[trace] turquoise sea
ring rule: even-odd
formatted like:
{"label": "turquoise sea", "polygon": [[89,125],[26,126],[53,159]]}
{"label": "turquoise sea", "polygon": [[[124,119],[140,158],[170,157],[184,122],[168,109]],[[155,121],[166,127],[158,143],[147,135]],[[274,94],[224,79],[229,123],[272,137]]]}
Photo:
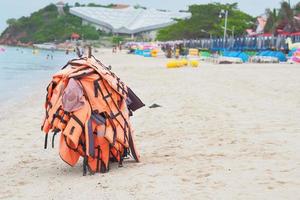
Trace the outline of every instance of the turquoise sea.
{"label": "turquoise sea", "polygon": [[[35,52],[30,48],[9,47],[5,46],[0,46],[0,106],[2,106],[9,102],[13,102],[21,100],[32,93],[32,90],[36,89],[36,85],[42,82],[41,80],[46,81],[46,82],[50,81],[53,74],[54,73],[67,63],[67,61],[75,57],[75,54],[71,53],[72,54],[67,55],[62,51],[35,50]],[[1,50],[2,48],[6,50]]]}

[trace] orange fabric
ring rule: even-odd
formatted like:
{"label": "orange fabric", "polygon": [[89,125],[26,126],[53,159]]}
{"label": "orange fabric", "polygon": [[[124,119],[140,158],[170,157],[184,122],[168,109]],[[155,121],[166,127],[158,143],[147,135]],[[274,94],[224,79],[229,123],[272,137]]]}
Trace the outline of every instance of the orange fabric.
{"label": "orange fabric", "polygon": [[[122,162],[125,150],[130,148],[131,153],[137,162],[141,160],[135,145],[133,131],[129,119],[129,112],[126,102],[128,90],[126,85],[114,74],[94,59],[81,59],[71,61],[67,67],[54,75],[52,80],[47,89],[46,104],[45,102],[46,116],[41,129],[46,133],[59,130],[62,133],[60,137],[59,153],[61,158],[70,165],[73,166],[78,162],[80,156],[87,157],[87,166],[91,172],[104,172],[108,171],[110,158],[115,161]],[[62,96],[71,78],[77,82],[83,90],[84,96],[84,104],[80,109],[73,112],[67,112],[63,109]]]}
{"label": "orange fabric", "polygon": [[82,129],[85,127],[83,127],[74,119],[75,117],[81,121],[81,122],[85,122],[90,116],[90,109],[88,105],[89,104],[85,102],[84,107],[72,113],[73,117],[71,116],[69,121],[66,127],[62,133],[63,134],[69,139],[70,139],[70,146],[73,148],[77,148],[79,143],[79,139],[84,130]]}
{"label": "orange fabric", "polygon": [[[93,173],[94,172],[103,172],[103,173],[107,172],[109,168],[109,161],[110,149],[108,141],[103,137],[99,137],[95,136],[95,154],[94,158],[90,157],[89,158],[89,166]],[[99,147],[99,151],[98,149]]]}
{"label": "orange fabric", "polygon": [[67,144],[66,143],[67,141],[63,135],[61,135],[60,139],[59,154],[62,160],[69,164],[71,166],[73,166],[78,162],[80,155],[79,153],[69,148]]}

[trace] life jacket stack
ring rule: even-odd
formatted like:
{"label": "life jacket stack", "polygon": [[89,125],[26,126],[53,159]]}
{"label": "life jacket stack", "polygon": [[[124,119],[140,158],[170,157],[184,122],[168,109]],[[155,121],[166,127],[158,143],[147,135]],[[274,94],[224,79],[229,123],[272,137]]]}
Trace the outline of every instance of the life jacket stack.
{"label": "life jacket stack", "polygon": [[140,160],[140,156],[136,148],[133,130],[129,118],[132,114],[132,112],[144,106],[140,99],[134,93],[128,86],[124,83],[95,57],[70,60],[59,72],[54,75],[52,80],[47,88],[46,102],[45,104],[46,116],[42,126],[42,130],[45,134],[45,148],[47,148],[49,132],[53,132],[52,141],[52,147],[54,147],[54,137],[60,132],[59,149],[59,154],[62,160],[73,167],[78,161],[80,157],[83,157],[83,173],[85,176],[88,170],[92,174],[98,172],[103,173],[108,172],[110,162],[118,162],[122,167],[122,160],[128,156],[132,156],[138,163]]}

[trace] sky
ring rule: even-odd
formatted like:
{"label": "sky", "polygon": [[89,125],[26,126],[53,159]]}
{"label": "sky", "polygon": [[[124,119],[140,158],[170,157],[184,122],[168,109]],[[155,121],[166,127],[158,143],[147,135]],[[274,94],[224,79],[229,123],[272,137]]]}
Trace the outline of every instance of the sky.
{"label": "sky", "polygon": [[[241,10],[250,14],[254,16],[257,16],[264,13],[265,8],[270,8],[279,7],[279,5],[282,0],[65,0],[64,2],[72,5],[76,2],[83,3],[88,3],[92,2],[102,4],[117,3],[121,3],[133,5],[139,4],[147,7],[154,8],[166,9],[171,10],[178,10],[187,9],[188,5],[195,4],[201,4],[213,2],[228,3],[238,2],[239,6]],[[0,0],[0,33],[7,27],[6,20],[10,18],[19,18],[23,16],[29,16],[33,12],[51,3],[55,3],[58,1],[52,0]],[[291,4],[299,2],[297,0],[291,0]]]}

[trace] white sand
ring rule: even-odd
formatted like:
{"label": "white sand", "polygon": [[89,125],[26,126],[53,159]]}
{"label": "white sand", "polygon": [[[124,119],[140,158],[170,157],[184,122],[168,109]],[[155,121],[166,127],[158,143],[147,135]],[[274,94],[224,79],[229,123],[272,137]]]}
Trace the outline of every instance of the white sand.
{"label": "white sand", "polygon": [[146,107],[138,111],[132,119],[137,137],[137,142],[142,158],[142,163],[126,162],[122,169],[113,164],[109,173],[83,177],[81,161],[75,168],[68,167],[59,157],[56,148],[43,150],[44,137],[40,130],[41,121],[44,116],[43,105],[46,86],[49,80],[45,80],[33,93],[32,98],[23,100],[7,115],[5,110],[0,113],[0,144],[1,148],[0,167],[0,199],[144,199],[285,199],[298,199],[300,194],[300,66],[283,64],[261,65],[257,64],[225,65],[202,64],[201,68],[186,68],[170,70],[165,68],[166,58],[146,58],[123,54],[112,55],[110,51],[101,50],[98,56],[104,63],[113,65],[113,69],[144,101],[148,106],[154,103],[161,104],[162,108],[150,109]]}

